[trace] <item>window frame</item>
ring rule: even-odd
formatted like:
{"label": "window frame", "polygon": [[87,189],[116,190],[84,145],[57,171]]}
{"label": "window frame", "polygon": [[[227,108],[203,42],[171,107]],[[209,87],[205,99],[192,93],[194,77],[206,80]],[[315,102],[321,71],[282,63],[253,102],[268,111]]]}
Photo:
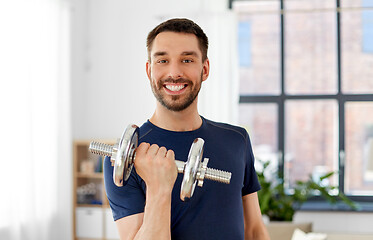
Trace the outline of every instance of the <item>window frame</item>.
{"label": "window frame", "polygon": [[[337,47],[337,93],[333,94],[302,94],[298,95],[290,94],[286,94],[285,89],[285,31],[284,0],[278,0],[280,3],[280,53],[280,95],[244,95],[240,94],[239,99],[239,104],[256,103],[268,103],[277,104],[278,108],[278,138],[279,164],[278,168],[279,172],[279,177],[284,178],[284,168],[285,138],[285,102],[288,100],[321,100],[332,99],[337,101],[338,105],[338,168],[339,172],[338,179],[340,192],[345,193],[344,184],[345,186],[345,161],[344,157],[345,149],[345,103],[350,102],[373,102],[373,94],[346,94],[342,92],[341,47],[341,0],[335,0],[336,29]],[[332,207],[319,197],[312,197],[304,207],[305,210],[330,210]],[[373,211],[373,204],[366,204],[373,201],[373,195],[366,196],[350,195],[345,194],[351,199],[361,203],[363,211]],[[228,8],[232,9],[233,2],[239,0],[229,0]],[[337,205],[338,210],[347,210],[344,206]],[[372,9],[370,8],[361,7],[361,9]],[[320,205],[320,202],[326,203]],[[333,207],[334,211],[337,208]]]}

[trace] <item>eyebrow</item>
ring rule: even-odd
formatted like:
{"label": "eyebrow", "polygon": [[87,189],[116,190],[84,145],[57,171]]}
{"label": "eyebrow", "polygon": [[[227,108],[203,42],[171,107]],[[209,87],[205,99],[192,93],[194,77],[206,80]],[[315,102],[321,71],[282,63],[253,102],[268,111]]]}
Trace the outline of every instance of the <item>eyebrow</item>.
{"label": "eyebrow", "polygon": [[167,55],[168,54],[164,51],[158,51],[160,52],[155,52],[153,55],[153,57],[155,57]]}
{"label": "eyebrow", "polygon": [[[180,54],[183,56],[196,56],[196,57],[198,56],[197,52],[193,51],[185,51]],[[160,52],[155,52],[153,55],[153,57],[164,56],[169,54],[165,51],[158,51]]]}
{"label": "eyebrow", "polygon": [[184,51],[184,53],[183,51],[181,55],[186,56],[191,56],[189,55],[193,56],[196,56],[197,58],[198,54],[194,51]]}

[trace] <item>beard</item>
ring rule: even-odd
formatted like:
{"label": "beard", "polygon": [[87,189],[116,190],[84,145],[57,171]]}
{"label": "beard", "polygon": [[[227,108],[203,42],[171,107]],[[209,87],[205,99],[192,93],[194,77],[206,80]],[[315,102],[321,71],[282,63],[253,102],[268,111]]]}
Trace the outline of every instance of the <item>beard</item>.
{"label": "beard", "polygon": [[[182,111],[189,107],[194,101],[198,95],[201,88],[202,80],[202,72],[200,79],[194,86],[193,82],[188,79],[180,78],[176,80],[171,78],[163,79],[158,80],[157,84],[155,84],[151,80],[151,85],[152,91],[157,100],[167,109],[171,111],[178,112]],[[165,99],[170,96],[168,95],[165,94],[163,89],[165,83],[184,83],[188,85],[187,87],[190,87],[191,91],[185,96],[177,95],[171,96],[171,100]]]}

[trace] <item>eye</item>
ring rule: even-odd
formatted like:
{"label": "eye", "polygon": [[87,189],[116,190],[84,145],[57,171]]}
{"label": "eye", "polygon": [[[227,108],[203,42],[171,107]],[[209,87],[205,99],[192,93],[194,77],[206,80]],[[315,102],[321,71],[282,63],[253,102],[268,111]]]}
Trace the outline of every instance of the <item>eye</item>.
{"label": "eye", "polygon": [[190,63],[194,61],[191,59],[185,59],[181,61],[184,63]]}
{"label": "eye", "polygon": [[164,59],[159,59],[161,60],[157,60],[157,63],[163,64],[168,62],[168,61]]}

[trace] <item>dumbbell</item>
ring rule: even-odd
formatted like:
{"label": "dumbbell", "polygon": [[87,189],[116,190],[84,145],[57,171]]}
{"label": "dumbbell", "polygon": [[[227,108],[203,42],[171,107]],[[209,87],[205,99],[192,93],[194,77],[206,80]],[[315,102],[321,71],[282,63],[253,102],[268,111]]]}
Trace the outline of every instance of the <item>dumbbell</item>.
{"label": "dumbbell", "polygon": [[[201,138],[196,138],[191,145],[187,161],[175,160],[176,165],[179,173],[183,173],[184,174],[181,187],[180,196],[182,201],[188,200],[192,197],[197,182],[198,180],[198,186],[202,187],[204,179],[207,179],[227,184],[230,184],[231,174],[232,173],[207,167],[209,158],[204,158],[203,163],[202,160],[204,145],[204,140]],[[111,163],[113,167],[113,180],[116,186],[120,187],[126,184],[131,173],[135,159],[135,152],[138,145],[139,133],[139,127],[133,124],[130,124],[123,133],[120,139],[114,145],[110,145],[94,141],[90,143],[89,149],[92,153],[101,155],[111,157]]]}

